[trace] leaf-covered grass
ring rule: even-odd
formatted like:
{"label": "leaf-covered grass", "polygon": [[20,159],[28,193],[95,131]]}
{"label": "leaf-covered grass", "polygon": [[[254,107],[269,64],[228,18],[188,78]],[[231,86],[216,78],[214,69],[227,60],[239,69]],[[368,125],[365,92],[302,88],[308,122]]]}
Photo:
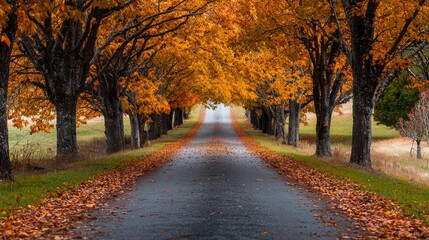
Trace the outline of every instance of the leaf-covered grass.
{"label": "leaf-covered grass", "polygon": [[[284,155],[291,159],[302,163],[323,173],[338,179],[348,179],[358,184],[368,191],[373,192],[388,199],[393,200],[403,205],[405,212],[413,216],[420,218],[428,224],[429,208],[429,187],[413,183],[386,175],[381,173],[371,173],[345,166],[336,164],[311,156],[308,152],[285,145],[280,144],[272,138],[252,129],[249,122],[244,118],[237,118],[238,123],[245,131],[248,135],[253,137],[258,143],[280,155]],[[388,135],[387,130],[384,134]]]}
{"label": "leaf-covered grass", "polygon": [[171,131],[165,136],[152,142],[150,146],[136,150],[130,150],[111,155],[100,159],[87,161],[87,160],[77,162],[70,164],[63,170],[44,173],[37,173],[25,172],[17,173],[17,177],[15,182],[4,183],[0,184],[0,211],[8,211],[17,207],[37,204],[45,197],[51,193],[55,193],[62,188],[75,185],[97,177],[98,175],[109,171],[116,168],[125,166],[131,161],[139,160],[145,156],[160,149],[165,146],[183,137],[194,127],[198,120],[199,110],[195,110],[190,119],[185,121],[183,125]]}

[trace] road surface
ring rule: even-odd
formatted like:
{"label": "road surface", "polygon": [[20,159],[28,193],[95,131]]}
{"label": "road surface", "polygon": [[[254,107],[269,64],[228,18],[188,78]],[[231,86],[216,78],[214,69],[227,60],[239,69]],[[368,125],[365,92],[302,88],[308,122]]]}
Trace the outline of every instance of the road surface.
{"label": "road surface", "polygon": [[345,217],[331,212],[327,203],[319,196],[297,188],[298,185],[278,174],[260,159],[252,155],[239,139],[231,124],[228,107],[221,105],[215,110],[207,110],[205,120],[195,138],[178,153],[168,165],[141,178],[131,190],[116,200],[107,203],[105,208],[93,213],[97,219],[86,223],[79,228],[87,237],[95,239],[316,239],[335,239],[348,230],[350,225]]}

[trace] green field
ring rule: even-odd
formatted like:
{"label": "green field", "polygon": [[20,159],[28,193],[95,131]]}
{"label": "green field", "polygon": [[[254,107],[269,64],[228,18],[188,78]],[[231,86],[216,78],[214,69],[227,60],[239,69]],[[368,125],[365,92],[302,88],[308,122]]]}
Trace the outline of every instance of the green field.
{"label": "green field", "polygon": [[[24,148],[32,148],[33,150],[34,157],[38,157],[42,158],[47,157],[54,157],[56,150],[56,131],[54,127],[50,133],[42,132],[30,135],[30,131],[28,127],[21,130],[10,126],[9,131],[9,142],[11,154]],[[104,127],[104,122],[102,118],[99,118],[92,120],[87,124],[80,125],[77,129],[77,135],[78,145],[81,147],[89,147],[94,146],[98,148],[103,147],[105,142]],[[124,125],[125,135],[130,135],[130,124],[128,118],[124,118]]]}
{"label": "green field", "polygon": [[[333,116],[331,127],[331,142],[334,144],[340,143],[342,144],[351,145],[352,137],[352,129],[353,125],[352,116],[346,114],[342,116]],[[372,124],[373,136],[373,140],[382,140],[400,137],[399,133],[397,130],[378,124],[374,120]],[[300,137],[304,140],[315,142],[316,125],[316,121],[315,117],[310,119],[307,124],[301,124],[300,129]]]}

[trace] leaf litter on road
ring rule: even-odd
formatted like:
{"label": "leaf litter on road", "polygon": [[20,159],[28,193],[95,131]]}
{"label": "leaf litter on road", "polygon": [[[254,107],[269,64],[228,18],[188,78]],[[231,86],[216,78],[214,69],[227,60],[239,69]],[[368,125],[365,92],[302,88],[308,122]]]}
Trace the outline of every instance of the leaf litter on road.
{"label": "leaf litter on road", "polygon": [[[240,138],[249,149],[257,156],[265,160],[280,173],[309,186],[320,193],[330,198],[332,209],[338,209],[358,224],[360,228],[369,234],[368,238],[421,239],[429,239],[429,230],[428,226],[424,224],[422,220],[413,218],[405,213],[402,209],[400,204],[392,201],[368,191],[362,190],[361,186],[349,180],[339,180],[321,173],[301,163],[292,160],[284,156],[279,155],[257,143],[255,139],[247,135],[237,121],[232,111],[231,116],[232,123],[235,129]],[[345,234],[342,238],[349,238]]]}
{"label": "leaf litter on road", "polygon": [[47,198],[39,205],[30,205],[25,208],[21,208],[16,210],[4,218],[0,223],[0,239],[20,239],[24,238],[39,239],[70,239],[77,236],[70,236],[70,225],[75,221],[90,220],[94,218],[91,214],[91,211],[102,206],[102,200],[118,196],[123,193],[125,188],[136,181],[139,177],[163,165],[170,160],[173,155],[184,145],[185,145],[195,136],[203,122],[205,114],[205,110],[203,110],[195,127],[183,138],[175,142],[171,143],[159,150],[144,157],[140,161],[133,162],[128,165],[103,174],[99,176],[95,179],[78,185],[69,187]]}

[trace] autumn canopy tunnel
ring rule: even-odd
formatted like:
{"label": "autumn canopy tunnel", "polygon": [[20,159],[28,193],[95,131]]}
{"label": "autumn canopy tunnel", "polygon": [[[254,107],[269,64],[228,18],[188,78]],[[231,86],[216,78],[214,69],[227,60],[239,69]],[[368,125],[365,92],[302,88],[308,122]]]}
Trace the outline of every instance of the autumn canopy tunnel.
{"label": "autumn canopy tunnel", "polygon": [[[408,69],[416,86],[423,86],[424,73],[409,67],[426,48],[428,13],[427,1],[270,1],[176,0],[154,1],[118,0],[35,1],[10,0],[0,1],[1,51],[0,74],[0,178],[11,178],[7,136],[8,119],[18,128],[29,126],[32,133],[57,131],[56,153],[59,158],[75,158],[78,154],[76,126],[100,116],[104,116],[108,153],[118,152],[125,147],[123,117],[129,115],[131,126],[131,144],[133,148],[141,148],[148,139],[155,139],[181,123],[192,108],[198,104],[223,103],[241,105],[247,109],[247,115],[256,128],[294,146],[298,144],[300,114],[304,109],[314,111],[317,116],[317,156],[331,156],[330,135],[330,123],[333,110],[353,97],[353,148],[350,161],[370,168],[371,116],[376,100],[392,81]],[[288,123],[288,140],[285,133],[285,120],[288,116]]]}
{"label": "autumn canopy tunnel", "polygon": [[[246,238],[240,227],[251,233],[247,238],[277,237],[262,227],[266,222],[278,229],[279,239],[295,238],[301,230],[291,224],[276,224],[303,220],[311,233],[329,232],[332,236],[345,229],[360,229],[353,234],[390,238],[429,238],[429,199],[427,186],[411,185],[408,181],[428,177],[429,163],[405,161],[401,156],[393,162],[390,155],[375,162],[373,139],[399,141],[409,138],[416,143],[416,158],[425,158],[422,144],[429,139],[429,4],[426,0],[95,0],[0,0],[0,239],[33,238],[70,235],[70,222],[79,222],[106,197],[114,196],[141,176],[175,158],[166,170],[174,178],[154,171],[154,189],[146,184],[138,189],[155,208],[142,204],[145,212],[125,224],[128,228],[150,214],[159,216],[129,230],[128,235],[146,226],[141,236],[153,230],[152,221],[162,227],[174,214],[178,230],[183,228],[182,219],[192,221],[192,236],[224,236],[228,239]],[[337,210],[358,224],[333,231],[312,215],[317,209],[305,194],[267,167],[260,160],[266,161],[281,174],[285,174],[314,191],[330,198],[320,205]],[[304,134],[302,124],[312,115],[313,128]],[[225,224],[235,235],[225,235],[215,227]],[[375,134],[373,120],[385,127],[382,134]],[[407,180],[401,180],[374,173],[374,169]],[[300,137],[307,137],[308,149],[300,148]],[[166,239],[188,235],[171,231]],[[350,108],[346,119],[339,115],[344,107]],[[331,144],[332,138],[339,150],[336,157]],[[205,207],[227,207],[230,212]],[[405,172],[412,177],[401,177],[398,169]],[[349,123],[347,130],[336,123]],[[158,197],[169,204],[158,205]],[[241,220],[248,217],[252,220],[243,225]],[[231,224],[223,219],[238,221]]]}

